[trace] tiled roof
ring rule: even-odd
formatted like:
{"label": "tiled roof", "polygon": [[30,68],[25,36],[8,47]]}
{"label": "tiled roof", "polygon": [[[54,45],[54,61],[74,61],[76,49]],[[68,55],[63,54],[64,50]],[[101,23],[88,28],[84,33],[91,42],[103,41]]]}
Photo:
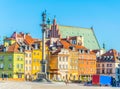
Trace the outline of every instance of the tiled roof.
{"label": "tiled roof", "polygon": [[116,59],[117,55],[117,51],[113,49],[110,49],[110,50],[103,54],[102,56],[97,59],[97,61],[102,62],[115,62],[115,61],[117,58]]}
{"label": "tiled roof", "polygon": [[75,45],[75,48],[78,49],[82,49],[87,50],[87,48],[83,46],[77,45]]}
{"label": "tiled roof", "polygon": [[34,40],[31,36],[27,35],[25,36],[25,40],[24,40],[26,44],[28,44],[29,45],[34,43]]}
{"label": "tiled roof", "polygon": [[7,52],[19,52],[19,48],[18,50],[19,46],[19,45],[16,41],[15,43],[9,46]]}
{"label": "tiled roof", "polygon": [[22,38],[23,38],[25,34],[22,32],[19,33],[15,32],[14,32],[11,37],[12,38],[17,38],[15,37]]}
{"label": "tiled roof", "polygon": [[82,28],[78,27],[68,26],[59,25],[59,29],[62,36],[62,38],[66,38],[68,36],[82,36],[84,39],[84,46],[88,48],[89,49],[93,49],[91,50],[96,49],[100,49],[100,47],[97,39],[94,33],[93,28]]}
{"label": "tiled roof", "polygon": [[61,40],[61,44],[62,44],[64,48],[69,49],[70,45],[71,47],[70,43],[69,43],[65,40]]}

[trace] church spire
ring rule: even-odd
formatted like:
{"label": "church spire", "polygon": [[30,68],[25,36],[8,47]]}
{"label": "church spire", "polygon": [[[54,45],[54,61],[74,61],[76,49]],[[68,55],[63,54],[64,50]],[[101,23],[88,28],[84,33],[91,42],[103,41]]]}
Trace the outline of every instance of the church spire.
{"label": "church spire", "polygon": [[56,16],[54,16],[53,23],[55,26],[56,24]]}

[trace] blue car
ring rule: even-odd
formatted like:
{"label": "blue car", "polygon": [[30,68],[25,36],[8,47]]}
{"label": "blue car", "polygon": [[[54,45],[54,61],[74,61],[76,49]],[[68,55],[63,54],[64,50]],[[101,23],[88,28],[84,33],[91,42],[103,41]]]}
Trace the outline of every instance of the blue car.
{"label": "blue car", "polygon": [[92,86],[92,82],[90,81],[85,83],[84,82],[84,86]]}

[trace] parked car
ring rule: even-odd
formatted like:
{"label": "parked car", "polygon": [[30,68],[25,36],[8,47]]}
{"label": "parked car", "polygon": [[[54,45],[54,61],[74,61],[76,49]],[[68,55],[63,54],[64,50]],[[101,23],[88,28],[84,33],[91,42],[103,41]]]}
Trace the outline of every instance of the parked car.
{"label": "parked car", "polygon": [[92,86],[92,81],[87,81],[89,82],[85,82],[84,85],[85,86]]}

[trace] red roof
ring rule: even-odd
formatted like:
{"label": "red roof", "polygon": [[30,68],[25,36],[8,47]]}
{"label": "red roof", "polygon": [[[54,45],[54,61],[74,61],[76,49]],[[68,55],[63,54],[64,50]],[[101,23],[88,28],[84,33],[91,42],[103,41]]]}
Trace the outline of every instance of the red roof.
{"label": "red roof", "polygon": [[30,44],[29,45],[34,43],[34,40],[31,36],[27,35],[25,36],[25,40],[24,40],[26,44]]}
{"label": "red roof", "polygon": [[16,41],[15,43],[9,46],[7,52],[19,52],[19,48],[18,50],[19,46],[19,45]]}

